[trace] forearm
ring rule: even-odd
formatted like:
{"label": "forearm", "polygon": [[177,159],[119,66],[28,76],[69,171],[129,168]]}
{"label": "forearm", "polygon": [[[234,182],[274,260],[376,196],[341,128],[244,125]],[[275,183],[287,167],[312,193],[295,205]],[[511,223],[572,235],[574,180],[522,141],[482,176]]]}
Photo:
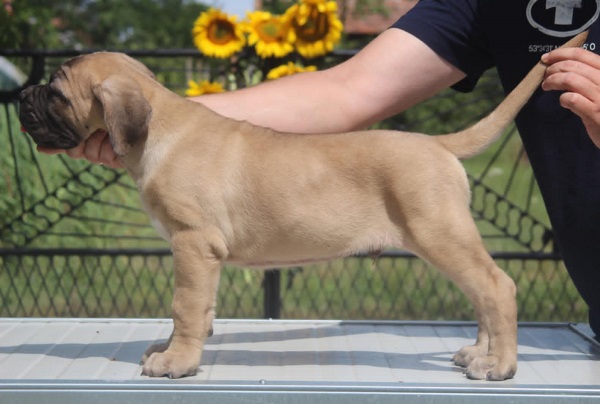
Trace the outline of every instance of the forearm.
{"label": "forearm", "polygon": [[356,115],[351,119],[346,119],[348,115],[343,97],[346,90],[339,86],[338,82],[330,79],[331,71],[302,73],[232,92],[213,94],[192,98],[218,113],[237,120],[244,120],[260,126],[268,127],[282,132],[315,133],[335,132],[354,129],[361,126],[361,117]]}
{"label": "forearm", "polygon": [[327,70],[298,74],[237,91],[193,98],[224,116],[286,132],[307,133],[321,133],[347,131],[363,128],[402,111],[429,97],[464,77],[464,73],[447,63],[423,43],[408,33],[397,29],[390,29],[383,33],[351,59]]}

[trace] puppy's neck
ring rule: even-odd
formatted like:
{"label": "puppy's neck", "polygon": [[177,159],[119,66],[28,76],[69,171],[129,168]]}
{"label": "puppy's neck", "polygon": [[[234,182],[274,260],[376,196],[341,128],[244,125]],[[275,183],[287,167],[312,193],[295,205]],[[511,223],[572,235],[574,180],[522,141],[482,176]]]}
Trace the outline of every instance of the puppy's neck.
{"label": "puppy's neck", "polygon": [[[139,139],[125,156],[121,156],[120,160],[125,166],[129,173],[136,182],[144,181],[153,175],[156,169],[161,166],[165,158],[174,158],[168,155],[168,151],[172,149],[172,145],[178,142],[180,138],[190,131],[198,135],[198,141],[201,141],[201,134],[202,128],[199,116],[203,115],[197,108],[207,109],[196,103],[181,97],[167,90],[163,91],[158,90],[147,95],[147,99],[151,102],[153,109],[149,124],[147,136]],[[174,121],[172,117],[183,116],[187,118],[182,121]]]}

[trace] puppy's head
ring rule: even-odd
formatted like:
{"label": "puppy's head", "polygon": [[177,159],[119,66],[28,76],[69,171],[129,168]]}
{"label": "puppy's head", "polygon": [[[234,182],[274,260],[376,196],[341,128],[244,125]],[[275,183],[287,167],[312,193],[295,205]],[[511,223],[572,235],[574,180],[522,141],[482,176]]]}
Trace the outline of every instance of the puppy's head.
{"label": "puppy's head", "polygon": [[20,110],[19,115],[22,126],[38,145],[48,148],[65,149],[75,147],[98,129],[105,129],[109,134],[112,145],[117,155],[124,156],[138,140],[146,137],[152,109],[143,92],[143,86],[154,82],[154,76],[144,65],[123,54],[106,52],[100,52],[74,58],[61,65],[52,75],[48,83],[27,88],[20,95]]}

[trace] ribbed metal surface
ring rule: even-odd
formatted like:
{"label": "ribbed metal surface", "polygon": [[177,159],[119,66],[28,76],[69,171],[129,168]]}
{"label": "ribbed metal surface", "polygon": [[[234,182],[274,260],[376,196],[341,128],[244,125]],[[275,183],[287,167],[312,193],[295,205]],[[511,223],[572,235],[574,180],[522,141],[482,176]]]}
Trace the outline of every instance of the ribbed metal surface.
{"label": "ribbed metal surface", "polygon": [[199,375],[178,380],[152,379],[140,375],[139,359],[148,345],[168,337],[172,328],[171,320],[76,320],[54,319],[0,319],[0,402],[34,402],[44,396],[44,402],[94,402],[100,397],[117,402],[154,401],[168,393],[182,400],[201,395],[227,402],[243,402],[251,395],[254,401],[268,403],[285,397],[286,402],[307,402],[306,393],[311,395],[309,402],[346,402],[351,398],[377,397],[385,402],[387,396],[428,397],[429,402],[445,402],[460,397],[460,402],[495,400],[501,397],[526,402],[562,402],[591,399],[600,400],[600,346],[587,336],[590,328],[565,324],[521,324],[519,330],[519,371],[514,379],[502,382],[471,381],[464,377],[461,370],[450,363],[453,352],[474,340],[477,328],[471,323],[287,321],[216,321],[214,336],[207,341]]}

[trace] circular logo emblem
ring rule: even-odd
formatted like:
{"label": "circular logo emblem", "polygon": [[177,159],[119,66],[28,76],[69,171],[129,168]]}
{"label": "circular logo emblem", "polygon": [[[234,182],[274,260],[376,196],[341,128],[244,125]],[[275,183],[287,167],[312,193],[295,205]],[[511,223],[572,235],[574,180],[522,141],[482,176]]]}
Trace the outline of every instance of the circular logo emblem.
{"label": "circular logo emblem", "polygon": [[556,37],[565,37],[572,36],[587,29],[598,17],[600,13],[600,0],[530,0],[527,6],[527,19],[532,26],[545,34]]}

